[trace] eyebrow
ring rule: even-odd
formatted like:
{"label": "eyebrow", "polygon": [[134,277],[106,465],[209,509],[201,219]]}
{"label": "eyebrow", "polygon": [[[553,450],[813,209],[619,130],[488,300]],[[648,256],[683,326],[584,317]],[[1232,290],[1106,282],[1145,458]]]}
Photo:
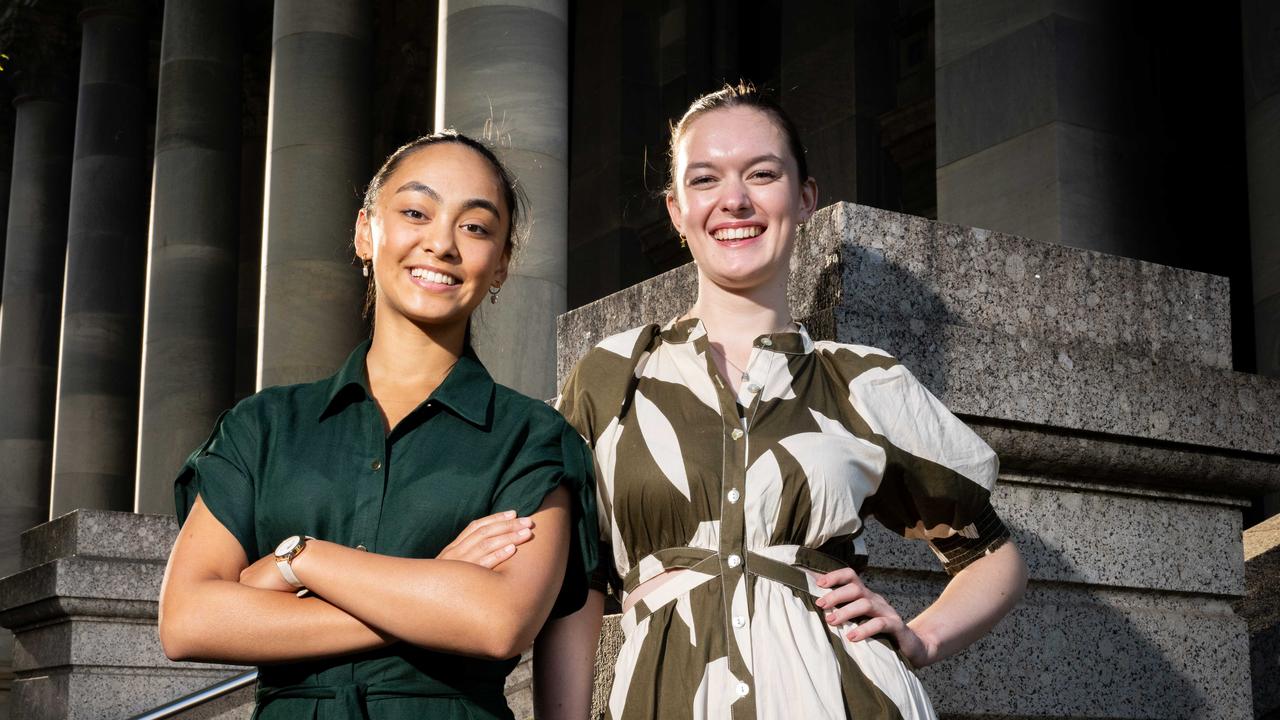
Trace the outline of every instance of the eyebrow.
{"label": "eyebrow", "polygon": [[494,203],[486,199],[480,198],[473,198],[463,202],[463,210],[478,209],[483,209],[488,211],[493,214],[495,218],[502,218],[498,208]]}
{"label": "eyebrow", "polygon": [[[408,192],[417,192],[425,194],[438,203],[444,202],[442,196],[432,188],[422,183],[415,181],[410,181],[398,188],[395,193]],[[479,198],[473,198],[463,202],[463,210],[482,209],[491,212],[496,218],[500,218],[501,214],[495,204],[487,199]]]}
{"label": "eyebrow", "polygon": [[[752,166],[762,162],[772,162],[783,163],[783,159],[776,155],[769,153],[752,158],[747,162],[747,166]],[[711,168],[715,167],[714,163],[706,161],[693,162],[686,166],[686,171],[694,169]]]}
{"label": "eyebrow", "polygon": [[425,194],[437,202],[442,202],[442,197],[433,189],[426,185],[416,181],[409,181],[396,190],[396,194],[403,192],[417,192]]}

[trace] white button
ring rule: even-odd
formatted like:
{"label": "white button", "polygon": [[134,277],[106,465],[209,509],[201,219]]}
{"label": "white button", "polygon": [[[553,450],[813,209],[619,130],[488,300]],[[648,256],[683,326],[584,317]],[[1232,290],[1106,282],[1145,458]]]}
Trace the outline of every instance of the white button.
{"label": "white button", "polygon": [[745,696],[749,694],[750,690],[749,686],[745,683],[739,682],[736,687],[736,691],[739,696]]}
{"label": "white button", "polygon": [[736,567],[741,564],[741,557],[736,554],[730,554],[727,559],[727,564],[732,568]]}
{"label": "white button", "polygon": [[731,432],[731,436],[734,440],[738,440],[742,438],[744,434],[742,430],[738,428],[736,428]]}
{"label": "white button", "polygon": [[761,386],[755,383],[750,383],[747,388],[750,393],[754,394],[760,392]]}
{"label": "white button", "polygon": [[760,344],[765,347],[771,347],[773,343],[771,339],[767,337],[761,339]]}
{"label": "white button", "polygon": [[740,498],[740,492],[736,489],[731,489],[727,494],[727,498],[730,503],[736,503]]}
{"label": "white button", "polygon": [[733,624],[735,628],[742,628],[746,626],[747,619],[743,616],[735,616],[733,619]]}

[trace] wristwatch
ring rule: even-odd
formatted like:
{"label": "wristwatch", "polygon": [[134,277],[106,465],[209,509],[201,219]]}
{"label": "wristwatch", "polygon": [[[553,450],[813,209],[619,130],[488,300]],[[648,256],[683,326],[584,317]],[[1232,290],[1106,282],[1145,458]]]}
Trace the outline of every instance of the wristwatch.
{"label": "wristwatch", "polygon": [[283,540],[277,547],[274,554],[277,567],[285,580],[296,588],[303,588],[303,583],[298,579],[291,566],[291,562],[302,553],[306,546],[306,541],[315,539],[309,536],[293,535]]}

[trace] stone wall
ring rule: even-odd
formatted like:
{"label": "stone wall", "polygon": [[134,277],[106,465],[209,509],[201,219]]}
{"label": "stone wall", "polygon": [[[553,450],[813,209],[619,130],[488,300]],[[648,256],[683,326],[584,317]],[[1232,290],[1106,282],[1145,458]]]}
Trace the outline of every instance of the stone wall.
{"label": "stone wall", "polygon": [[[949,407],[967,420],[1002,456],[1002,480],[993,498],[1029,563],[1031,582],[1024,602],[991,634],[962,655],[920,672],[940,713],[947,717],[1252,718],[1249,627],[1231,608],[1245,593],[1240,511],[1250,499],[1280,486],[1280,421],[1265,409],[1280,404],[1280,382],[1230,370],[1229,286],[1224,278],[842,203],[818,212],[798,244],[791,268],[791,307],[816,337],[878,346],[901,358]],[[667,322],[693,303],[696,270],[688,265],[565,315],[558,328],[560,377],[595,341],[643,322]],[[872,559],[866,580],[910,617],[937,596],[946,580],[925,545],[908,543],[874,525],[867,534]],[[606,626],[615,636],[601,643],[616,648],[617,619]]]}

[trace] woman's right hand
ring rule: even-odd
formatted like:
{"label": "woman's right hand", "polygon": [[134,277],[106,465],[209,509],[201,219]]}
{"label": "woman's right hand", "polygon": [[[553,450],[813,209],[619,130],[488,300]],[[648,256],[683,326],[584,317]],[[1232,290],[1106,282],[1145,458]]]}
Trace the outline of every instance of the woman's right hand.
{"label": "woman's right hand", "polygon": [[517,547],[532,538],[533,521],[529,518],[517,518],[515,511],[504,511],[472,521],[435,559],[463,561],[491,570],[514,555]]}

